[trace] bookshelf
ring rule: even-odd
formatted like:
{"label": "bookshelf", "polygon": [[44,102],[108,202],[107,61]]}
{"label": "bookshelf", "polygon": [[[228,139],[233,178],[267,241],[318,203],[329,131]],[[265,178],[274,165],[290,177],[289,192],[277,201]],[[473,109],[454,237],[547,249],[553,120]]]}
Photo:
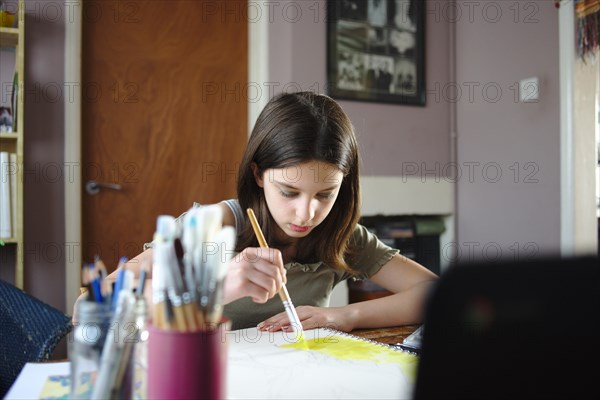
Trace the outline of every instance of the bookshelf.
{"label": "bookshelf", "polygon": [[[373,233],[385,244],[400,251],[401,255],[418,262],[438,275],[441,271],[440,248],[440,235],[446,230],[441,216],[431,215],[427,216],[405,215],[390,216],[386,215],[377,215],[375,216],[365,216],[361,217],[360,223]],[[353,303],[383,297],[392,293],[368,280],[356,281],[348,280],[349,303]]]}
{"label": "bookshelf", "polygon": [[[0,197],[0,208],[8,206],[8,212],[0,212],[1,223],[0,238],[4,244],[0,248],[0,278],[13,283],[19,288],[23,288],[24,284],[23,249],[24,245],[23,234],[23,167],[24,115],[23,99],[24,63],[24,39],[25,35],[24,14],[24,0],[19,0],[18,3],[5,3],[5,11],[14,12],[16,21],[12,27],[0,27],[0,69],[2,69],[0,87],[2,91],[2,107],[10,107],[12,116],[12,128],[8,129],[6,123],[0,131],[0,153],[6,153],[0,166],[0,185],[4,184]],[[14,81],[18,83],[16,91],[12,89]],[[14,91],[17,98],[12,102],[11,95]],[[10,226],[6,226],[7,214],[10,219]],[[5,72],[14,69],[14,74]]]}

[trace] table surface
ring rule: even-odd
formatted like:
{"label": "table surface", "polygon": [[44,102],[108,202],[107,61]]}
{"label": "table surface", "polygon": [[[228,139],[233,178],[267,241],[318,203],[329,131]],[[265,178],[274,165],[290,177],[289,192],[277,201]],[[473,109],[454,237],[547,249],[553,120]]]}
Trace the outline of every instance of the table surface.
{"label": "table surface", "polygon": [[400,343],[408,336],[417,329],[421,325],[406,325],[402,326],[385,328],[379,328],[359,329],[349,332],[353,335],[372,340],[381,343],[394,345]]}

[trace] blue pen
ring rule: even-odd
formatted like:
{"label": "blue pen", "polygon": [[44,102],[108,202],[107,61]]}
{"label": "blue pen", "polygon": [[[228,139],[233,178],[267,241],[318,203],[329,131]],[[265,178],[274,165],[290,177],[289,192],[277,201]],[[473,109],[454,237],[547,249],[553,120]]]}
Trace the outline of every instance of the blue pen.
{"label": "blue pen", "polygon": [[117,278],[114,289],[111,307],[114,313],[115,309],[116,310],[119,292],[122,290],[125,276],[125,270],[124,266],[127,261],[127,257],[121,257],[118,267]]}
{"label": "blue pen", "polygon": [[[97,303],[103,303],[104,299],[102,295],[101,286],[101,281],[99,276],[94,276],[91,282],[92,290],[92,291],[94,299]],[[94,263],[90,263],[89,267],[91,271],[94,269]]]}

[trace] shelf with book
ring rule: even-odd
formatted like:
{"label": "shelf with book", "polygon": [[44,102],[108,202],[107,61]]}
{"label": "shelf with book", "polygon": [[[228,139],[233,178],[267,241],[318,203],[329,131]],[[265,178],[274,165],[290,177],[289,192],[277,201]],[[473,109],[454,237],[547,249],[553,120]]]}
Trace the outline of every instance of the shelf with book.
{"label": "shelf with book", "polygon": [[[440,255],[440,236],[445,229],[443,217],[435,215],[377,215],[375,216],[365,216],[361,217],[360,223],[377,236],[380,241],[389,246],[399,250],[401,255],[417,262],[439,275],[441,270]],[[369,280],[348,280],[349,294],[349,303],[364,301],[386,296],[392,293]]]}
{"label": "shelf with book", "polygon": [[11,282],[21,289],[24,284],[24,274],[23,255],[24,251],[23,220],[23,169],[19,166],[23,166],[24,118],[23,96],[24,58],[24,0],[19,0],[18,3],[4,3],[14,11],[16,22],[12,27],[0,27],[0,85],[2,92],[0,107],[0,272],[0,279]]}
{"label": "shelf with book", "polygon": [[14,132],[9,132],[11,133],[5,132],[0,132],[0,139],[7,140],[18,140],[19,138],[19,137],[18,133]]}
{"label": "shelf with book", "polygon": [[5,47],[10,48],[14,48],[17,46],[19,39],[19,28],[12,28],[0,27],[0,49]]}

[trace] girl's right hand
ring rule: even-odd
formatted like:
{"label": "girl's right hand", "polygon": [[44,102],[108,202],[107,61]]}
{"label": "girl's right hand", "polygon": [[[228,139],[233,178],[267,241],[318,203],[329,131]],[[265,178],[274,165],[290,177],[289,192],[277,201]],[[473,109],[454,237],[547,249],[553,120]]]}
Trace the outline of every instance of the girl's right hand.
{"label": "girl's right hand", "polygon": [[224,302],[226,304],[244,297],[251,297],[254,302],[259,303],[264,303],[277,294],[286,281],[286,272],[283,266],[283,262],[281,253],[278,249],[264,248],[247,248],[231,259],[228,266],[228,271],[225,279]]}

